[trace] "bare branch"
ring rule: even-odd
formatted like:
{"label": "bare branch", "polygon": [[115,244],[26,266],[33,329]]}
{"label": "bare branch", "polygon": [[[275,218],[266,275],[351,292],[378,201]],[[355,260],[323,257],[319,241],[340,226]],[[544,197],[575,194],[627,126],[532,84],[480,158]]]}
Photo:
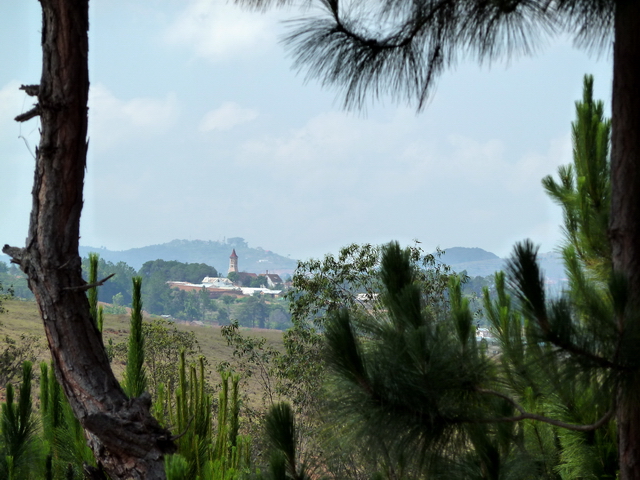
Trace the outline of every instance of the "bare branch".
{"label": "bare branch", "polygon": [[189,422],[185,428],[184,431],[178,434],[171,437],[171,441],[176,441],[187,433],[193,421],[195,416],[191,416]]}
{"label": "bare branch", "polygon": [[16,264],[21,265],[24,249],[17,247],[12,247],[5,244],[2,250],[2,252],[11,257],[11,262]]}
{"label": "bare branch", "polygon": [[23,122],[27,121],[36,116],[39,116],[41,112],[40,106],[37,103],[32,109],[24,113],[17,116],[16,116],[14,120],[18,122]]}
{"label": "bare branch", "polygon": [[91,284],[86,284],[81,286],[71,287],[65,287],[64,290],[71,290],[78,291],[76,290],[85,291],[95,287],[101,286],[108,280],[116,274],[114,273],[113,273],[103,279]]}
{"label": "bare branch", "polygon": [[39,94],[40,85],[20,85],[22,86],[18,88],[21,90],[24,90],[27,95],[32,96],[38,96]]}

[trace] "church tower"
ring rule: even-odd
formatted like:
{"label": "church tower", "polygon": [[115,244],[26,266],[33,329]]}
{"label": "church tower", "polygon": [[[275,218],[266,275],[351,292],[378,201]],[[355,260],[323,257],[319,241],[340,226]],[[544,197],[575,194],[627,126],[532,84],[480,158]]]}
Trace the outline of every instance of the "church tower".
{"label": "church tower", "polygon": [[228,273],[236,272],[237,274],[238,270],[238,257],[235,251],[235,249],[233,249],[231,256],[230,254],[230,259]]}

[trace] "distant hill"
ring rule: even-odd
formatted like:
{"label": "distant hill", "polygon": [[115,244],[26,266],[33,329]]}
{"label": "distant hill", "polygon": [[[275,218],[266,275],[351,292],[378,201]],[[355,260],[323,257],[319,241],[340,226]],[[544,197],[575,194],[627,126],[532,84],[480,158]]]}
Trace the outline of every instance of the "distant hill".
{"label": "distant hill", "polygon": [[[498,271],[505,269],[506,259],[503,259],[492,253],[479,248],[452,247],[454,248],[445,249],[445,253],[440,257],[439,261],[450,266],[456,272],[466,271],[468,275],[472,277],[479,276],[485,277],[493,274]],[[566,276],[564,272],[564,267],[561,256],[557,253],[553,252],[538,254],[539,260],[546,279],[552,283],[556,283],[562,281]]]}
{"label": "distant hill", "polygon": [[105,260],[115,263],[123,261],[138,271],[145,262],[160,259],[167,261],[174,260],[186,263],[204,263],[214,267],[225,276],[229,265],[229,257],[234,248],[239,258],[239,270],[252,273],[263,273],[292,274],[298,261],[258,247],[252,249],[242,237],[229,238],[226,242],[194,240],[174,240],[167,243],[120,251],[112,251],[107,249],[80,246],[80,255],[84,257],[91,252],[97,253]]}
{"label": "distant hill", "polygon": [[[161,259],[168,261],[173,260],[190,263],[204,263],[212,266],[226,276],[229,263],[229,257],[234,247],[239,257],[239,270],[252,273],[265,273],[292,274],[297,264],[297,261],[260,248],[250,248],[243,238],[230,238],[226,242],[193,240],[174,240],[164,244],[119,251],[88,247],[80,247],[81,256],[87,256],[89,252],[98,252],[103,259],[116,263],[122,260],[137,270],[147,261]],[[454,271],[459,272],[465,270],[469,276],[487,276],[505,268],[505,260],[492,253],[479,248],[452,247],[445,250],[445,254],[440,257],[441,262],[451,266]],[[561,256],[554,252],[538,254],[546,278],[552,282],[558,282],[566,278]],[[0,255],[0,259],[8,263],[9,257]]]}
{"label": "distant hill", "polygon": [[444,263],[452,265],[453,264],[492,260],[502,260],[496,255],[480,248],[452,247],[454,248],[445,249],[445,253],[439,259]]}

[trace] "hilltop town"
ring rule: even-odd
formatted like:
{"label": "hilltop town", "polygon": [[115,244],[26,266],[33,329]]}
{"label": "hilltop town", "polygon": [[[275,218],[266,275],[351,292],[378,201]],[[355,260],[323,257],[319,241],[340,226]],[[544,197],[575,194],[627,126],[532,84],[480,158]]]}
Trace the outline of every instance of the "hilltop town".
{"label": "hilltop town", "polygon": [[230,295],[235,297],[246,296],[252,296],[257,293],[273,297],[278,297],[285,287],[285,284],[279,275],[268,271],[259,274],[239,271],[239,258],[234,247],[229,258],[229,265],[227,277],[217,276],[210,276],[204,277],[201,283],[194,283],[179,281],[168,281],[169,287],[188,292],[195,291],[206,291],[210,299],[217,299],[225,295]]}

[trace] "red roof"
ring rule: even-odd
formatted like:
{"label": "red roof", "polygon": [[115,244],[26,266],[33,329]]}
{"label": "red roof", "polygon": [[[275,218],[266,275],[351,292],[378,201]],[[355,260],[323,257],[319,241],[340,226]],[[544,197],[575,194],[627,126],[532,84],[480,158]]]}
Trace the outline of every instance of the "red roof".
{"label": "red roof", "polygon": [[237,253],[236,255],[235,249],[233,249],[232,254],[231,253],[230,258],[238,258]]}

